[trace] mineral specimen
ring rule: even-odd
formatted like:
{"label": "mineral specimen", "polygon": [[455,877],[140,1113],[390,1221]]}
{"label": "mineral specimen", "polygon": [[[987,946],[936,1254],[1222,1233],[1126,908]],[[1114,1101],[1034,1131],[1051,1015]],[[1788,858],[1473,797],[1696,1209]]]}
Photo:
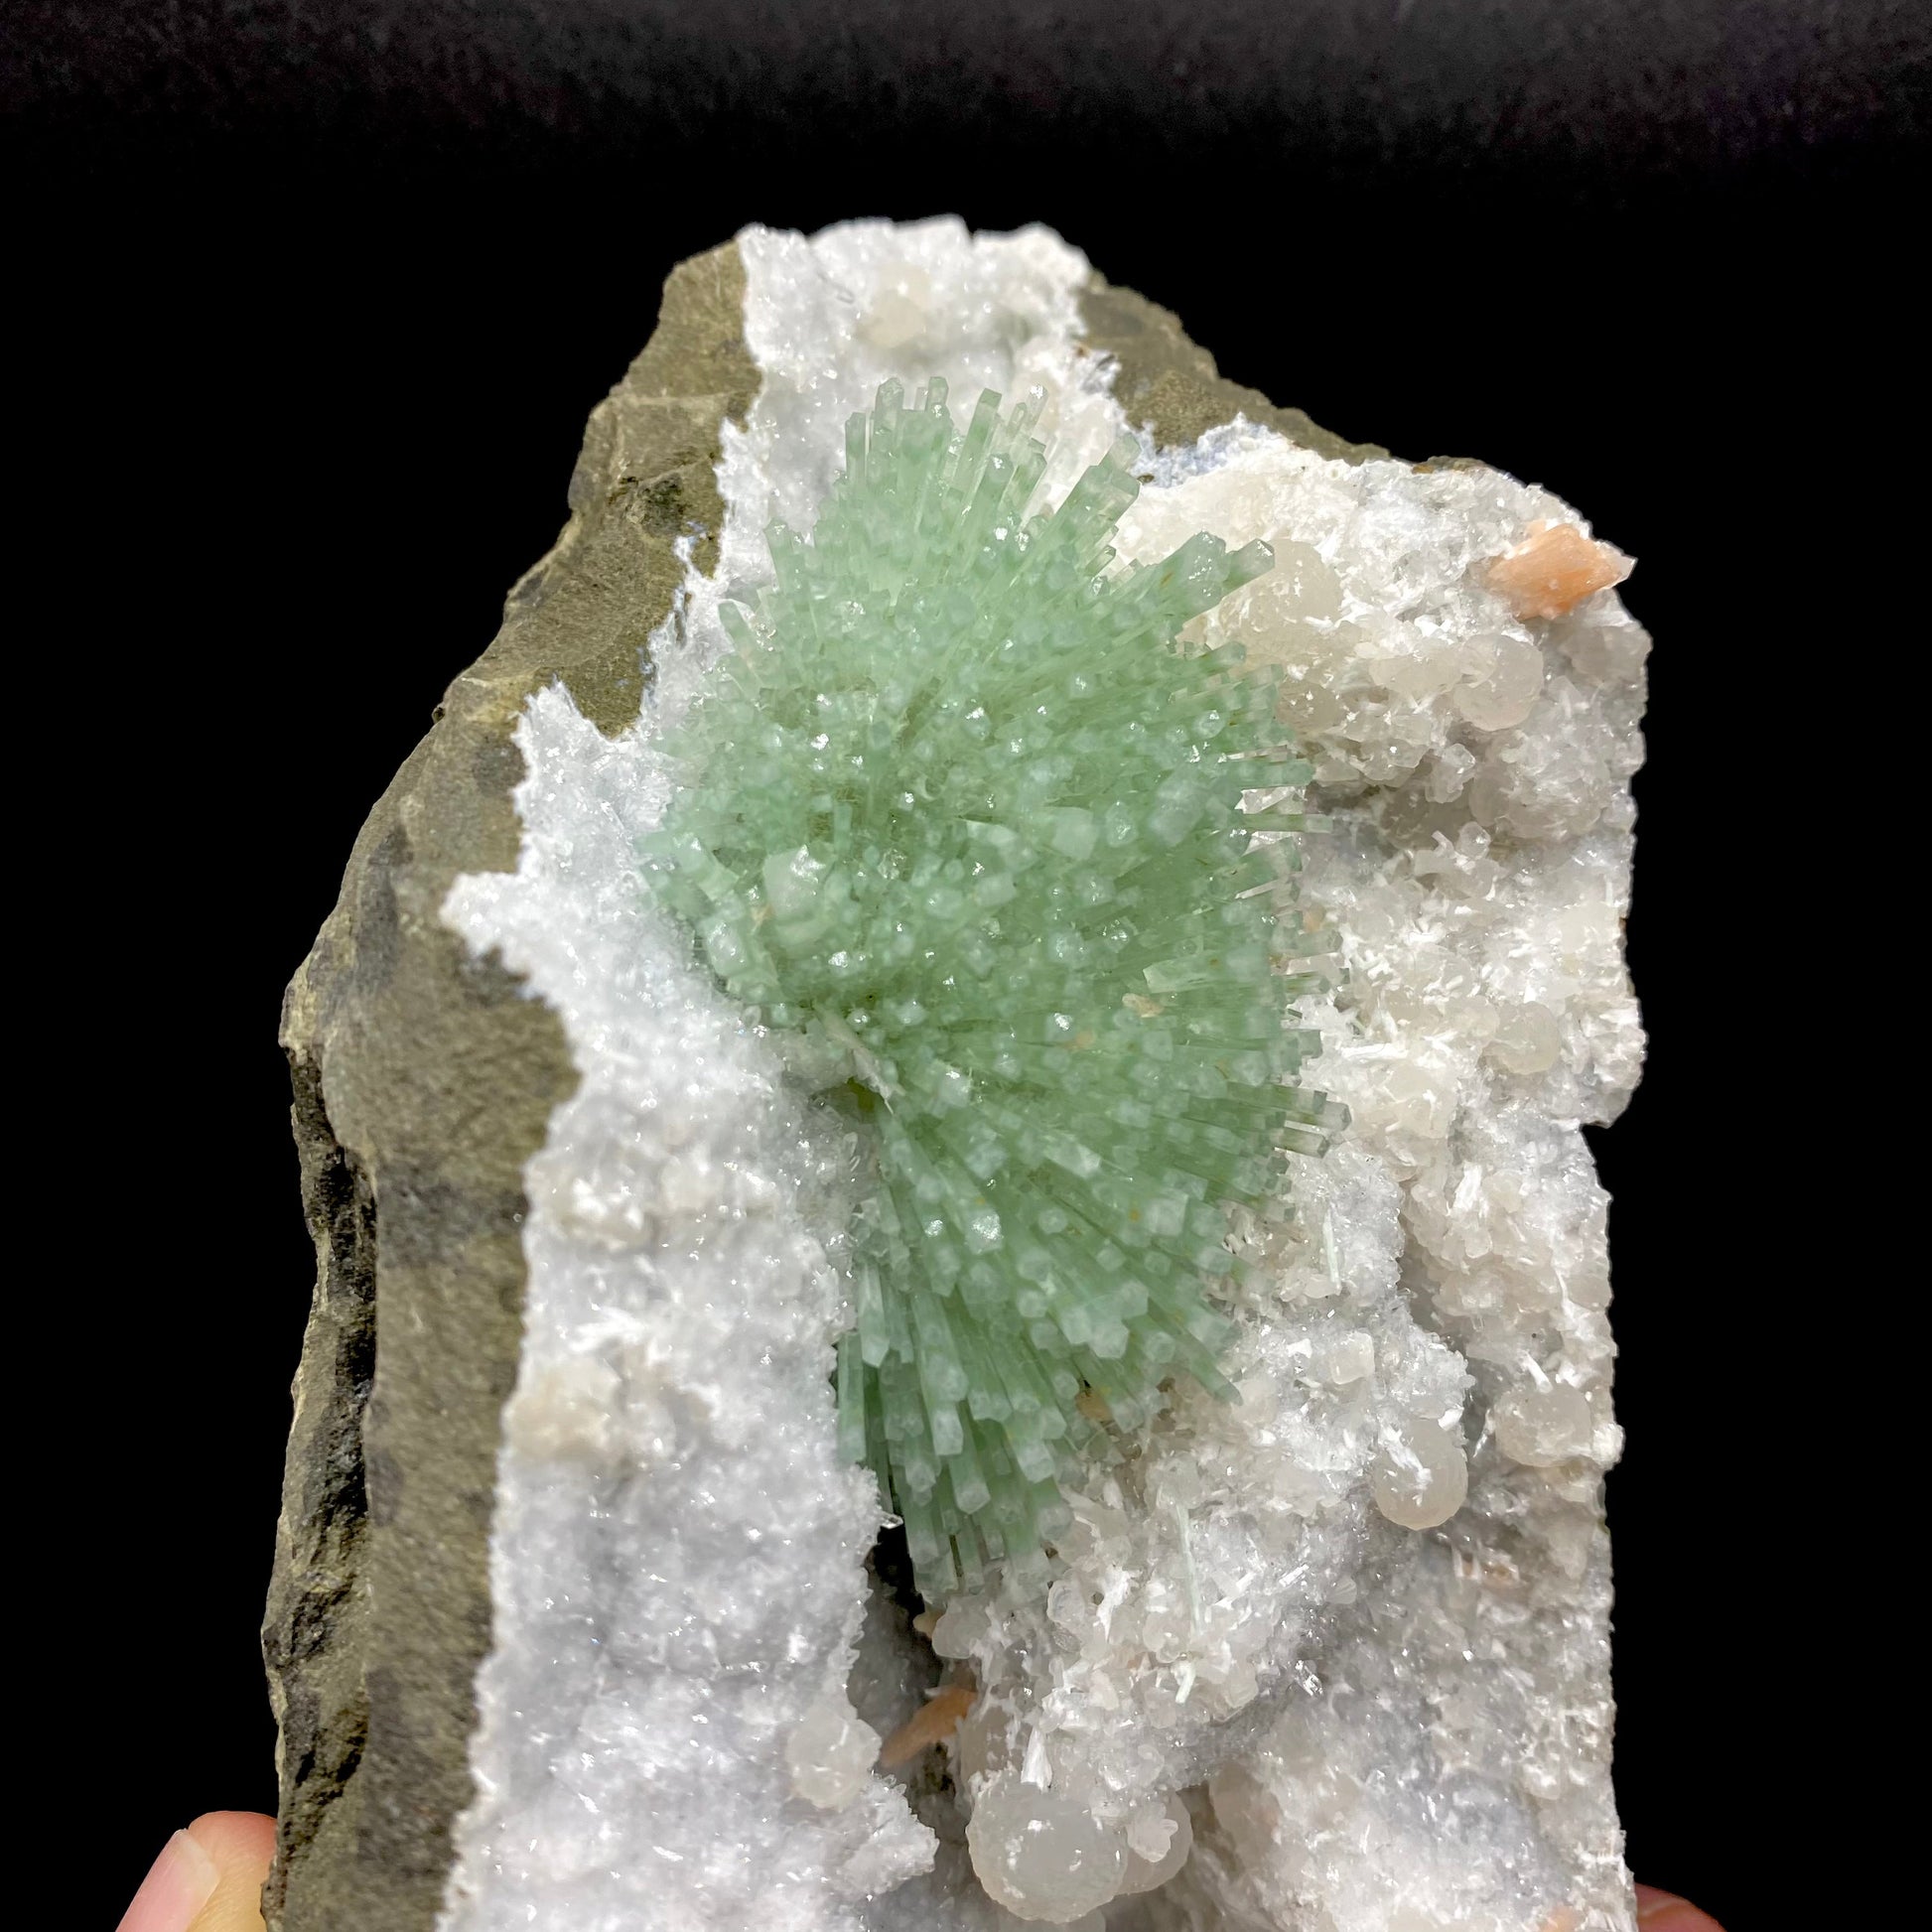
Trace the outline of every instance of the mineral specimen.
{"label": "mineral specimen", "polygon": [[[1552,495],[1470,463],[1396,463],[1223,382],[1162,313],[1102,283],[1053,235],[977,236],[947,222],[850,224],[809,239],[756,228],[673,280],[657,339],[594,423],[568,529],[363,840],[340,910],[290,1000],[323,1281],[307,1358],[270,1631],[288,1776],[276,1912],[288,1928],[1294,1928],[1296,1932],[1628,1932],[1633,1915],[1610,1796],[1603,1470],[1615,1456],[1602,1201],[1578,1128],[1623,1104],[1642,1050],[1619,951],[1646,640],[1614,596],[1627,564]],[[954,426],[931,375],[1029,403]],[[1349,1117],[1289,1085],[1318,1038],[1315,1073]],[[873,1544],[897,1507],[916,1578]]]}

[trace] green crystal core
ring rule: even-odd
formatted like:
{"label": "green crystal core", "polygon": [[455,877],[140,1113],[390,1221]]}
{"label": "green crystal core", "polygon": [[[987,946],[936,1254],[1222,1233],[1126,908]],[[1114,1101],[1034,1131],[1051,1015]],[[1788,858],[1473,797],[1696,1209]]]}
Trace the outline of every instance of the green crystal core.
{"label": "green crystal core", "polygon": [[1216,1361],[1234,1330],[1208,1297],[1239,1266],[1228,1242],[1230,1203],[1279,1217],[1286,1150],[1317,1151],[1336,1122],[1332,1104],[1292,1084],[1317,1039],[1289,1026],[1299,922],[1284,919],[1302,820],[1290,810],[1243,810],[1243,793],[1303,785],[1310,771],[1282,742],[1272,681],[1243,669],[1241,646],[1183,649],[1180,627],[1273,562],[1264,543],[1235,551],[1201,533],[1158,566],[1110,569],[1118,518],[1137,494],[1132,437],[1085,473],[1056,511],[1026,515],[1047,463],[1033,398],[1005,417],[988,391],[961,433],[934,378],[909,407],[895,381],[847,425],[846,464],[807,542],[776,522],[766,532],[777,579],[749,613],[724,607],[734,646],[665,743],[678,786],[642,857],[653,895],[687,924],[728,993],[749,1005],[827,1103],[850,1115],[865,1182],[849,1240],[857,1326],[837,1344],[837,1417],[843,1453],[870,1463],[905,1528],[920,1590],[938,1600],[996,1561],[1030,1584],[1067,1513],[1057,1482],[1158,1412],[1176,1373],[1230,1395]]}

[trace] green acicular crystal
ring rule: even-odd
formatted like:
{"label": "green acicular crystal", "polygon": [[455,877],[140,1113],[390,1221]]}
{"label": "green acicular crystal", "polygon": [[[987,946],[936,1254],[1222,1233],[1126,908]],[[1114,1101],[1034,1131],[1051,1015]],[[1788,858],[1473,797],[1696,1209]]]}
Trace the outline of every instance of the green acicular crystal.
{"label": "green acicular crystal", "polygon": [[1316,1038],[1287,1025],[1299,922],[1283,920],[1301,819],[1278,808],[1243,810],[1243,795],[1304,784],[1310,772],[1282,744],[1271,680],[1243,670],[1241,646],[1185,650],[1180,627],[1273,561],[1261,542],[1235,552],[1202,533],[1156,567],[1110,569],[1118,518],[1137,493],[1131,437],[1085,473],[1056,511],[1025,515],[1047,463],[1027,403],[1003,419],[990,391],[960,434],[935,378],[907,409],[895,381],[846,426],[846,465],[807,542],[775,522],[767,533],[777,581],[748,614],[724,608],[734,645],[666,744],[680,784],[644,854],[653,892],[692,928],[713,971],[854,1128],[865,1172],[849,1249],[858,1326],[838,1343],[836,1400],[843,1452],[870,1463],[904,1524],[921,1591],[936,1600],[995,1561],[1033,1582],[1066,1513],[1056,1481],[1155,1415],[1178,1372],[1227,1396],[1217,1359],[1234,1330],[1210,1299],[1239,1265],[1228,1243],[1230,1204],[1280,1216],[1285,1150],[1316,1151],[1335,1122],[1331,1104],[1291,1084]]}

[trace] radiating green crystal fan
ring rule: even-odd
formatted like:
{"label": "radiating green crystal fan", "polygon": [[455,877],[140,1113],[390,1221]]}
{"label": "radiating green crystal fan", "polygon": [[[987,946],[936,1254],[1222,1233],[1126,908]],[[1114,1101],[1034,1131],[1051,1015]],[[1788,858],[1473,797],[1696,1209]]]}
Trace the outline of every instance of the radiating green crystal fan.
{"label": "radiating green crystal fan", "polygon": [[1025,514],[1047,465],[1033,399],[1003,419],[990,391],[960,434],[934,378],[907,409],[895,381],[847,425],[846,463],[808,541],[771,525],[775,587],[724,619],[736,646],[666,742],[679,787],[643,854],[653,893],[689,925],[728,992],[751,1006],[827,1102],[850,1114],[866,1170],[850,1245],[858,1326],[838,1344],[837,1403],[843,1452],[869,1462],[904,1523],[921,1592],[937,1600],[997,1559],[1020,1581],[1036,1581],[1065,1510],[1056,1480],[1158,1412],[1177,1372],[1227,1395],[1217,1360],[1233,1330],[1209,1300],[1233,1270],[1228,1206],[1280,1215],[1284,1150],[1319,1148],[1337,1110],[1291,1084],[1316,1040],[1288,1025],[1300,923],[1285,919],[1301,820],[1266,799],[1308,779],[1275,722],[1272,682],[1243,670],[1241,646],[1186,651],[1180,626],[1273,561],[1260,542],[1233,553],[1204,533],[1153,568],[1112,568],[1117,520],[1137,493],[1131,437],[1085,473],[1056,511]]}

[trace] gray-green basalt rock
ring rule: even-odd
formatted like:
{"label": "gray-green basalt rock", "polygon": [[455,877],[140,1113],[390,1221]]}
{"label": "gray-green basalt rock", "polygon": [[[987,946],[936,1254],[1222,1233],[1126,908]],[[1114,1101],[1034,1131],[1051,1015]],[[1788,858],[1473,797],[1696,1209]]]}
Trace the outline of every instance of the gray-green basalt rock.
{"label": "gray-green basalt rock", "polygon": [[466,1747],[475,1720],[474,1678],[490,1641],[486,1561],[501,1408],[515,1377],[524,1283],[522,1171],[575,1078],[562,1026],[497,963],[474,958],[437,912],[459,873],[514,868],[519,832],[509,793],[524,769],[510,733],[529,694],[561,679],[585,715],[614,732],[634,720],[648,668],[644,643],[685,574],[674,541],[694,531],[702,569],[723,516],[714,474],[722,423],[742,416],[759,379],[742,340],[743,269],[730,243],[675,270],[653,339],[591,420],[570,489],[571,518],[554,549],[510,592],[499,635],[450,686],[432,729],[375,807],[350,856],[339,903],[288,992],[282,1033],[296,1087],[294,1119],[319,1277],[301,1367],[264,1644],[281,1734],[282,1805],[268,1918],[289,1931],[429,1927],[448,1879],[451,1823],[473,1794]]}

